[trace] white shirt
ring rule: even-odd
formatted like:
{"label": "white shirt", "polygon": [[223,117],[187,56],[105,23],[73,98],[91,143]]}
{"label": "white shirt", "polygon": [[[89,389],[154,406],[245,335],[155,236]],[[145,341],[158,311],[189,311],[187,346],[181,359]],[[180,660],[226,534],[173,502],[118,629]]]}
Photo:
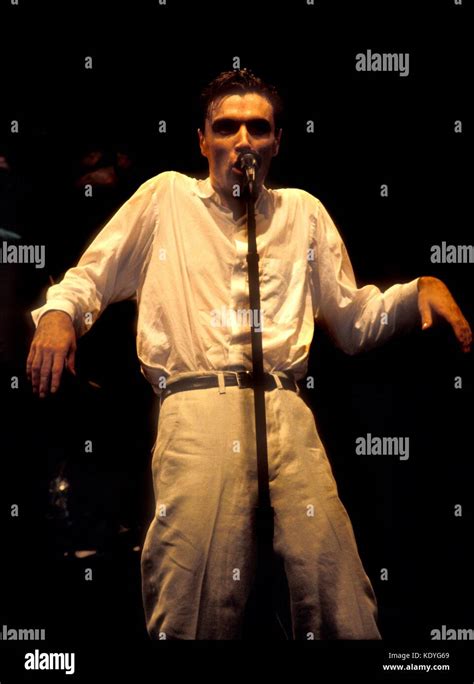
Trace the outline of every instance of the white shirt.
{"label": "white shirt", "polygon": [[[67,271],[62,281],[47,290],[47,304],[31,312],[35,325],[44,312],[55,309],[69,313],[79,336],[85,333],[109,303],[136,297],[138,302],[137,351],[143,373],[159,395],[167,379],[192,372],[243,368],[251,369],[250,318],[248,294],[246,215],[235,221],[231,210],[225,207],[208,179],[200,180],[169,170],[146,181],[109,221],[86,250],[76,266]],[[324,321],[337,346],[350,354],[378,345],[402,328],[411,327],[418,321],[417,280],[394,285],[383,293],[374,285],[357,288],[349,257],[339,233],[322,203],[310,193],[296,188],[268,189],[264,185],[256,203],[257,247],[259,256],[264,362],[265,372],[292,370],[298,380],[304,376],[316,318]],[[259,326],[258,313],[251,320]]]}

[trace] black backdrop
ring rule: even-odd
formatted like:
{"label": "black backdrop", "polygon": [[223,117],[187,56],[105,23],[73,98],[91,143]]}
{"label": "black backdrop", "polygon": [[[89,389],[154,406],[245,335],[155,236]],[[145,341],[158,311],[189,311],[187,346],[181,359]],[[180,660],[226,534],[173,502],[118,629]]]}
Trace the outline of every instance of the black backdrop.
{"label": "black backdrop", "polygon": [[[359,284],[374,283],[382,288],[425,274],[443,278],[471,322],[471,264],[432,265],[430,246],[441,243],[469,244],[466,140],[469,134],[467,103],[469,77],[466,2],[459,6],[452,0],[433,2],[343,2],[234,3],[133,2],[117,7],[106,3],[70,2],[65,6],[20,0],[18,7],[5,2],[1,12],[7,41],[3,44],[0,125],[0,150],[10,166],[2,188],[0,226],[46,248],[46,269],[2,264],[2,521],[5,526],[0,611],[2,625],[46,627],[50,643],[64,637],[67,651],[83,648],[86,659],[95,640],[124,637],[137,648],[146,640],[140,601],[138,551],[151,512],[150,451],[154,436],[157,405],[150,388],[140,376],[134,352],[134,305],[113,305],[79,344],[80,385],[68,380],[58,395],[41,403],[32,396],[22,369],[33,330],[27,312],[41,303],[51,278],[57,281],[112,212],[145,179],[169,168],[204,177],[207,168],[197,146],[198,92],[217,72],[234,67],[233,58],[279,86],[287,104],[281,151],[266,183],[274,187],[300,187],[321,198],[343,235]],[[381,631],[387,643],[433,646],[429,631],[442,626],[473,628],[472,560],[472,457],[469,417],[472,413],[472,358],[459,353],[450,331],[443,327],[392,341],[376,351],[354,357],[345,356],[318,330],[314,336],[308,374],[315,377],[315,389],[306,392],[338,481],[340,495],[350,515],[363,561],[378,596]],[[98,146],[109,160],[122,150],[132,159],[132,170],[113,191],[100,190],[90,199],[73,187],[83,153]],[[410,458],[355,455],[354,439],[367,433],[410,437]],[[355,54],[366,51],[410,53],[410,74],[356,72]],[[61,472],[69,480],[68,519],[49,490],[51,480]],[[87,559],[74,558],[74,549],[92,547],[100,552]],[[94,567],[94,582],[84,583],[84,567]],[[94,454],[83,454],[84,439],[94,440]],[[463,121],[463,134],[454,133],[454,120]],[[85,56],[93,57],[93,70],[84,69]],[[19,133],[10,133],[10,121],[19,121]],[[315,133],[306,133],[306,121],[315,121]],[[166,120],[167,133],[158,133],[158,121]],[[463,517],[454,517],[454,505],[462,504]],[[19,389],[11,389],[11,376],[19,376]],[[388,184],[388,197],[380,197],[380,185]],[[462,376],[462,389],[455,389],[454,376]],[[13,504],[19,504],[19,517],[10,516]],[[381,568],[388,569],[388,581],[381,580]],[[92,676],[84,665],[82,682]]]}

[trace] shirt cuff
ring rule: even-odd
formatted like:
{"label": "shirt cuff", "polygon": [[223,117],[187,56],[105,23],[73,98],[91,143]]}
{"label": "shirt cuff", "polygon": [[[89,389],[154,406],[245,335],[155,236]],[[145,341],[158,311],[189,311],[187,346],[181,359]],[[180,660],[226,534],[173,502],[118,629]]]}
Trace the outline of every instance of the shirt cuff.
{"label": "shirt cuff", "polygon": [[51,300],[41,307],[31,311],[31,315],[36,328],[37,327],[40,319],[44,314],[50,311],[57,310],[62,311],[68,314],[71,318],[73,324],[75,324],[76,312],[75,306],[70,301],[64,300]]}
{"label": "shirt cuff", "polygon": [[420,277],[401,285],[397,307],[397,326],[414,328],[420,320],[420,315],[418,305],[418,282]]}

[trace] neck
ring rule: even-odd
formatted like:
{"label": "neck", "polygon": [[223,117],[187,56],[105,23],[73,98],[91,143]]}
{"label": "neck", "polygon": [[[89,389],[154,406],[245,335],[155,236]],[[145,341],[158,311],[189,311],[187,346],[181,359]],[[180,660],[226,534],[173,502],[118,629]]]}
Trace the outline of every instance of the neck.
{"label": "neck", "polygon": [[[217,184],[215,184],[211,176],[211,183],[214,189],[218,194],[223,205],[232,211],[233,213],[234,220],[237,220],[243,216],[246,212],[246,204],[244,196],[239,197],[235,197],[232,193],[222,189]],[[257,199],[260,194],[262,189],[262,183],[258,187]]]}

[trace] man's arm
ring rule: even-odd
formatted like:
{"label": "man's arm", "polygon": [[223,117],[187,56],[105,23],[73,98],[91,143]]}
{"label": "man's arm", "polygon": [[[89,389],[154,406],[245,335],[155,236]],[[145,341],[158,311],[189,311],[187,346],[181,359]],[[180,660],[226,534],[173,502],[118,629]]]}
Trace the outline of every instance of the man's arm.
{"label": "man's arm", "polygon": [[156,188],[159,181],[155,178],[144,183],[137,191],[116,213],[99,233],[83,254],[77,265],[67,271],[62,281],[48,289],[45,305],[30,313],[37,328],[31,346],[27,362],[27,374],[31,381],[34,392],[39,392],[41,399],[50,390],[56,392],[65,365],[74,373],[74,357],[77,338],[86,332],[109,304],[131,298],[136,294],[147,261],[150,256],[154,232],[158,219],[158,210],[156,204]]}
{"label": "man's arm", "polygon": [[318,201],[312,220],[312,242],[315,254],[313,265],[312,280],[318,310],[315,315],[322,319],[338,347],[350,354],[369,349],[383,343],[393,335],[421,324],[425,328],[432,324],[432,313],[436,312],[450,323],[464,350],[469,351],[471,335],[469,326],[446,286],[435,278],[422,277],[405,284],[396,284],[383,292],[373,284],[358,288],[348,253],[336,227],[324,206]]}

